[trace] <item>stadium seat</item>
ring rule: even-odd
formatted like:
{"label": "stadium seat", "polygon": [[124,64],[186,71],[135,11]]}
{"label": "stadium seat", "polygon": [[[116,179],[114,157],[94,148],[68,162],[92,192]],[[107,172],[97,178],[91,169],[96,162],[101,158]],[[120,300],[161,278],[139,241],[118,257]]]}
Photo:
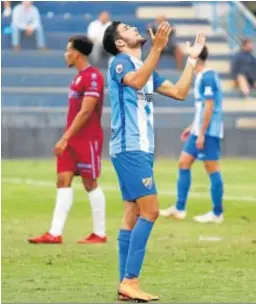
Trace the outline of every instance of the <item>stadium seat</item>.
{"label": "stadium seat", "polygon": [[[9,51],[11,38],[9,34],[2,35],[2,106],[39,106],[44,107],[65,106],[68,86],[76,71],[67,69],[64,57],[64,50],[69,36],[75,33],[85,33],[90,21],[96,18],[104,2],[97,2],[97,6],[86,3],[62,1],[57,4],[53,2],[38,2],[37,5],[42,15],[42,22],[45,30],[48,52],[40,52],[35,49],[35,39],[23,39],[21,52],[17,53]],[[121,18],[123,22],[128,22],[138,27],[140,31],[145,32],[148,24],[153,21],[155,15],[165,11],[176,30],[178,43],[184,48],[186,41],[193,41],[195,35],[200,29],[208,34],[207,43],[210,50],[209,67],[215,68],[220,74],[225,95],[225,101],[228,109],[233,101],[242,101],[240,93],[234,89],[234,84],[230,77],[230,53],[225,35],[213,33],[212,28],[207,20],[197,19],[194,13],[191,2],[168,2],[168,10],[165,2],[155,2],[123,2],[121,8],[113,2],[108,2],[108,9],[112,15],[113,21]],[[157,69],[160,74],[174,82],[178,79],[180,72],[176,71],[174,59],[167,54],[163,54]],[[156,101],[156,107],[181,106],[177,103],[171,102],[166,98],[157,96]],[[108,61],[106,57],[99,63],[106,79]],[[182,107],[193,107],[192,90]],[[10,18],[2,18],[2,33],[10,24]],[[144,48],[144,58],[151,45],[148,41]],[[107,95],[105,105],[109,106]]]}

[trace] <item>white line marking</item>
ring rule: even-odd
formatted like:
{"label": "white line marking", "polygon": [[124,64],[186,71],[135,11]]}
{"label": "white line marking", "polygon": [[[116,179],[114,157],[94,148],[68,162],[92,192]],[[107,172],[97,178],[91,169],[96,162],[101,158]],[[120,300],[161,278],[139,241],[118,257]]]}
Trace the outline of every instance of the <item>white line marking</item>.
{"label": "white line marking", "polygon": [[[54,187],[56,186],[55,182],[44,180],[23,179],[19,178],[2,178],[2,182],[12,184],[22,184],[35,186],[40,187]],[[256,197],[252,196],[238,196],[226,195],[225,194],[224,199],[236,202],[244,201],[249,202],[256,203]],[[207,194],[202,192],[190,192],[189,195],[190,197],[200,199],[210,199],[208,192]],[[119,187],[117,186],[112,186],[105,184],[106,185],[102,185],[103,190],[110,192],[119,192]],[[160,195],[176,197],[176,192],[172,191],[158,189],[158,194]],[[80,186],[75,184],[72,186],[76,189],[83,189],[81,185]]]}
{"label": "white line marking", "polygon": [[[248,181],[245,185],[237,184],[235,183],[237,182],[232,182],[232,184],[225,184],[225,189],[244,190],[256,190],[254,183],[252,181]],[[165,168],[158,167],[156,170],[157,171],[155,175],[156,176],[163,174],[166,174],[173,175],[174,172],[171,167],[169,170]],[[196,182],[192,182],[192,188],[204,188],[208,190],[210,186],[210,180],[208,184],[204,184]],[[102,172],[112,173],[116,173],[115,172],[114,168],[109,166],[103,165],[102,168]],[[233,172],[233,170],[223,168],[222,171],[224,173],[224,177],[225,177],[225,173],[230,172],[234,173]],[[236,171],[245,171],[244,167],[240,167],[242,168],[236,168]],[[176,170],[175,173],[176,175]]]}
{"label": "white line marking", "polygon": [[223,239],[222,237],[214,236],[199,236],[199,241],[205,241],[214,242],[223,240]]}

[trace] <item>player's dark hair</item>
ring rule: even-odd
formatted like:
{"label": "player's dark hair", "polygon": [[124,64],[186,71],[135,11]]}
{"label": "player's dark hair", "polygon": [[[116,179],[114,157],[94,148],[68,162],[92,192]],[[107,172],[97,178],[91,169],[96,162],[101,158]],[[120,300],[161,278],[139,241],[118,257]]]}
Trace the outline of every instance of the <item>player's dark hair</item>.
{"label": "player's dark hair", "polygon": [[118,38],[118,33],[117,29],[119,24],[121,24],[121,22],[117,21],[113,21],[112,23],[105,31],[103,39],[103,46],[106,52],[110,54],[115,56],[116,55],[120,52],[119,51],[116,46],[115,42]]}
{"label": "player's dark hair", "polygon": [[200,60],[204,62],[208,59],[208,55],[209,55],[207,46],[204,46],[199,56],[198,57]]}
{"label": "player's dark hair", "polygon": [[93,48],[93,43],[88,37],[84,35],[85,36],[73,36],[69,38],[69,43],[70,41],[72,43],[72,47],[84,55],[89,56]]}

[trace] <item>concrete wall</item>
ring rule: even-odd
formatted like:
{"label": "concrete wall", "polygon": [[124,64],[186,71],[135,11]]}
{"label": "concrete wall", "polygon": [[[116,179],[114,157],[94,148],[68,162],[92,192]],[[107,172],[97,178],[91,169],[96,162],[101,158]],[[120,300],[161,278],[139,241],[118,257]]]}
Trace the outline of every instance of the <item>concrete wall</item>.
{"label": "concrete wall", "polygon": [[[53,146],[62,134],[65,121],[65,114],[57,112],[45,113],[7,112],[3,110],[2,113],[2,158],[44,158],[53,156]],[[179,139],[180,133],[192,120],[194,114],[189,113],[185,114],[155,114],[156,138],[156,150],[157,156],[169,157],[173,157],[177,158],[181,150],[182,145]],[[225,138],[222,143],[222,154],[226,157],[256,157],[256,134],[255,129],[237,129],[236,124],[237,114],[234,116],[230,115],[226,116],[225,123]],[[103,124],[105,132],[104,157],[108,157],[108,145],[110,133],[110,114],[104,114],[103,119]]]}

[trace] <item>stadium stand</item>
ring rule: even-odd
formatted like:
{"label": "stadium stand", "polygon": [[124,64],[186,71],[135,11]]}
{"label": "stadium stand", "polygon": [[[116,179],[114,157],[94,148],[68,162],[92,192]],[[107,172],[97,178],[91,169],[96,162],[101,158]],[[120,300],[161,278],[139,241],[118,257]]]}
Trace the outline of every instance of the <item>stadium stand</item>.
{"label": "stadium stand", "polygon": [[[50,2],[37,1],[35,5],[39,8],[46,37],[47,52],[38,52],[35,48],[35,41],[26,39],[22,41],[23,50],[17,53],[10,51],[10,34],[2,34],[2,108],[7,109],[11,107],[38,107],[44,108],[66,107],[68,86],[75,72],[66,68],[64,58],[64,50],[68,37],[75,33],[85,33],[89,22],[94,19],[100,11],[106,9],[106,3],[102,1],[97,3],[79,2],[71,3],[66,1]],[[208,36],[207,42],[210,52],[209,67],[215,68],[220,74],[225,95],[226,128],[238,127],[242,125],[245,129],[246,122],[241,124],[236,122],[240,118],[252,120],[256,118],[256,92],[247,102],[234,87],[230,74],[231,53],[224,33],[214,32],[211,24],[206,20],[197,18],[192,2],[165,2],[123,2],[117,6],[116,1],[108,2],[107,9],[111,14],[112,20],[120,20],[137,26],[140,31],[145,31],[148,23],[152,22],[156,16],[164,13],[176,27],[177,39],[180,44],[184,46],[186,41],[192,41],[197,31],[202,30],[206,32]],[[174,119],[181,128],[191,121],[193,109],[193,95],[192,89],[185,104],[171,102],[166,98],[157,95],[155,102],[156,113],[161,113],[161,107],[169,107],[171,117],[173,108],[180,112],[181,120]],[[169,56],[163,55],[158,68],[158,72],[174,82],[178,78],[180,73],[175,68],[175,62],[171,60]],[[100,66],[106,76],[107,73],[107,58],[101,61]],[[3,18],[2,23],[2,33],[10,23],[10,18]],[[109,106],[106,89],[105,107]],[[104,123],[106,127],[109,122],[108,118]],[[248,123],[248,126],[255,126],[255,123]],[[160,120],[156,119],[156,123]]]}

